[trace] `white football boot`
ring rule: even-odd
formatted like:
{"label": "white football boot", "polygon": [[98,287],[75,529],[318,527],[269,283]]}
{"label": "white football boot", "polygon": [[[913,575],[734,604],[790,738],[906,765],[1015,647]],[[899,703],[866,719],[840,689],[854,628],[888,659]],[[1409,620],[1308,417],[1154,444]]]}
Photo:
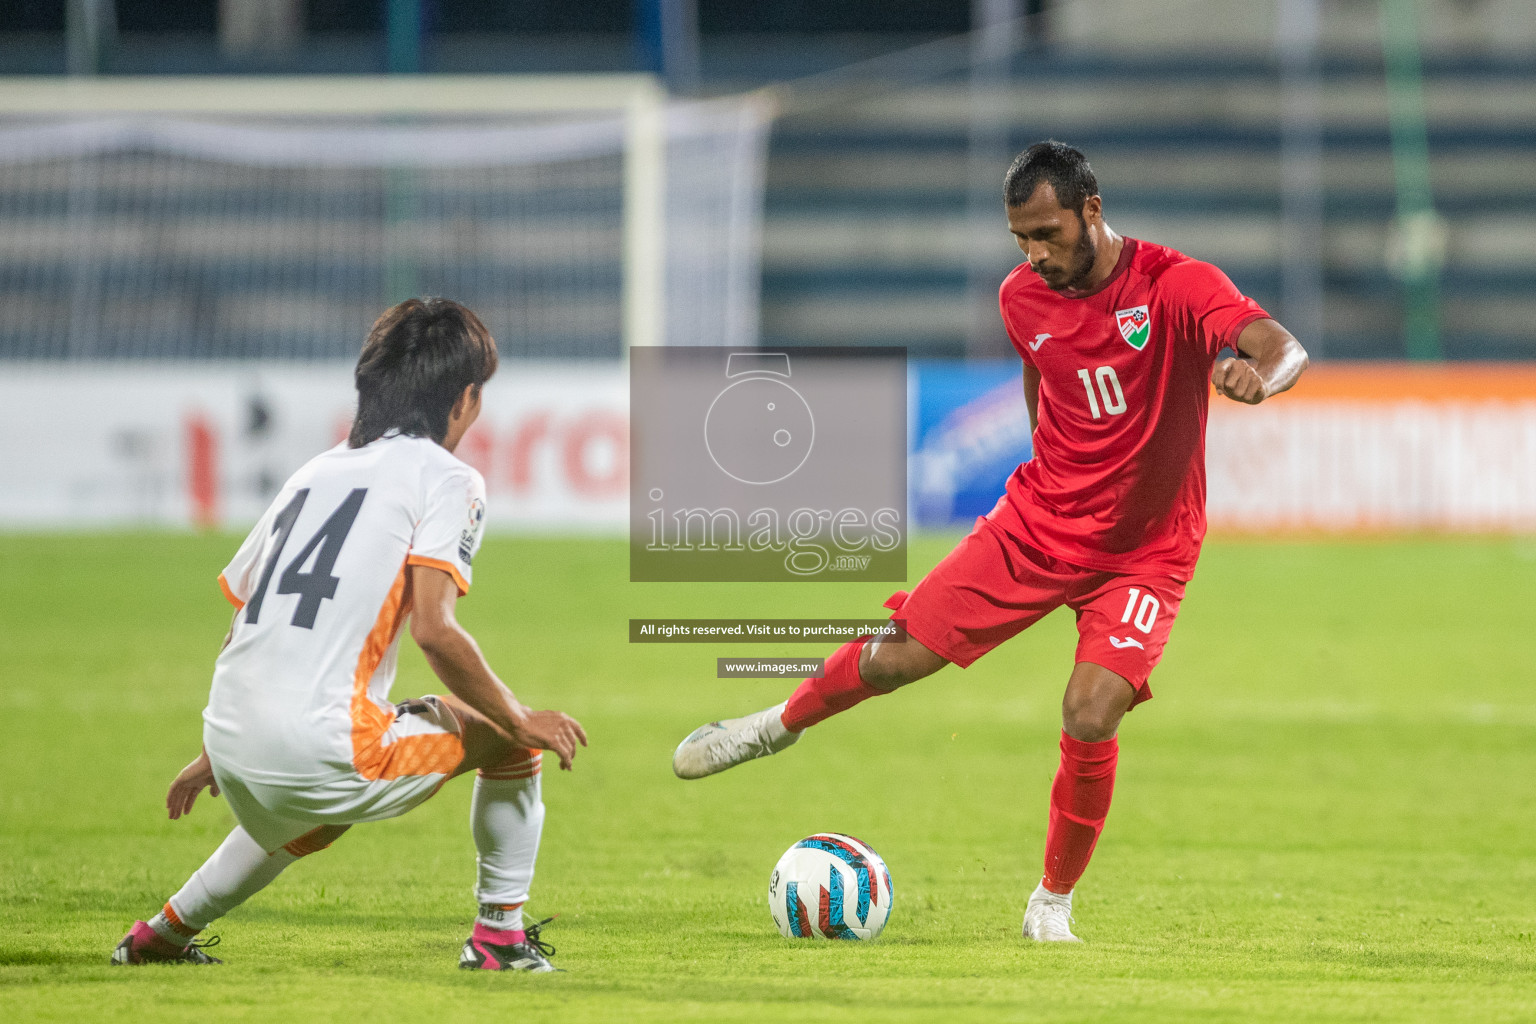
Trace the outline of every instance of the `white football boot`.
{"label": "white football boot", "polygon": [[780,721],[786,702],[744,717],[713,722],[700,727],[683,740],[674,752],[673,763],[674,773],[681,779],[702,778],[750,760],[771,755],[797,742],[802,733],[786,729]]}
{"label": "white football boot", "polygon": [[1046,889],[1042,883],[1032,894],[1028,902],[1023,920],[1023,937],[1042,942],[1082,942],[1071,930],[1070,926],[1073,920],[1071,912],[1072,894],[1056,894]]}

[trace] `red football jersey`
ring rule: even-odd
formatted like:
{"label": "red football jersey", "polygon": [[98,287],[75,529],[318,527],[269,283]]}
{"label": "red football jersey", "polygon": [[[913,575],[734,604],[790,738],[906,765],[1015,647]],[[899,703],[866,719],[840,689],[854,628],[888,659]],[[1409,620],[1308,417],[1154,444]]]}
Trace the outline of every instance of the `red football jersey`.
{"label": "red football jersey", "polygon": [[1204,441],[1212,365],[1220,349],[1233,346],[1244,326],[1269,314],[1241,293],[1219,269],[1163,246],[1127,238],[1111,276],[1093,292],[1065,294],[1052,291],[1025,262],[1012,272],[1000,288],[1000,310],[1011,340],[1025,362],[1040,372],[1038,422],[1033,437],[1035,455],[1009,478],[1006,496],[1009,525],[1039,550],[1085,568],[1128,573],[1153,573],[1190,580],[1206,530]]}

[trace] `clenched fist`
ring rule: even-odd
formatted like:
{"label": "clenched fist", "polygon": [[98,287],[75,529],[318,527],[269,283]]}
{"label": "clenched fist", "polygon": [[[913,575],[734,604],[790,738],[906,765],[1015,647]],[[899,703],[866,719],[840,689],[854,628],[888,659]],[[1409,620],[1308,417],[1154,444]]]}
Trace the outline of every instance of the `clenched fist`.
{"label": "clenched fist", "polygon": [[1258,404],[1270,395],[1269,388],[1250,359],[1228,357],[1218,361],[1213,368],[1211,380],[1217,392],[1233,400],[1252,405]]}

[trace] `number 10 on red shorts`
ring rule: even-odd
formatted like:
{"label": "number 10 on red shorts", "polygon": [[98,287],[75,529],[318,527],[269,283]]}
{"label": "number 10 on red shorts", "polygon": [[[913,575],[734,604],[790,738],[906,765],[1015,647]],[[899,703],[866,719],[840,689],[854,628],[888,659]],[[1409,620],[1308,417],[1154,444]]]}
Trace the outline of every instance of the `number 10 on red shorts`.
{"label": "number 10 on red shorts", "polygon": [[886,603],[916,641],[963,668],[1064,604],[1075,612],[1079,637],[1074,661],[1096,663],[1125,678],[1137,689],[1136,703],[1150,698],[1149,677],[1162,656],[1184,592],[1184,582],[1162,575],[1115,573],[1072,565],[1040,551],[1023,539],[982,518],[975,529],[908,594],[899,593]]}

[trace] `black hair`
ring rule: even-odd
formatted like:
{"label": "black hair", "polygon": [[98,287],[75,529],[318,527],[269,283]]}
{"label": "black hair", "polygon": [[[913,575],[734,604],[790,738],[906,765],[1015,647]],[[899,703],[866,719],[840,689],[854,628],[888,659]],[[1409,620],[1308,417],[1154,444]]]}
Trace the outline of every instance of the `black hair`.
{"label": "black hair", "polygon": [[1004,204],[1011,207],[1027,203],[1041,183],[1050,183],[1060,207],[1080,213],[1088,198],[1100,194],[1096,178],[1084,154],[1076,149],[1054,140],[1048,140],[1031,146],[1016,157],[1007,171],[1004,184]]}
{"label": "black hair", "polygon": [[391,432],[444,441],[453,405],[468,387],[480,388],[495,372],[499,363],[495,343],[479,318],[462,304],[444,298],[412,298],[387,309],[373,325],[363,345],[355,371],[359,406],[347,441],[350,448],[359,448]]}

